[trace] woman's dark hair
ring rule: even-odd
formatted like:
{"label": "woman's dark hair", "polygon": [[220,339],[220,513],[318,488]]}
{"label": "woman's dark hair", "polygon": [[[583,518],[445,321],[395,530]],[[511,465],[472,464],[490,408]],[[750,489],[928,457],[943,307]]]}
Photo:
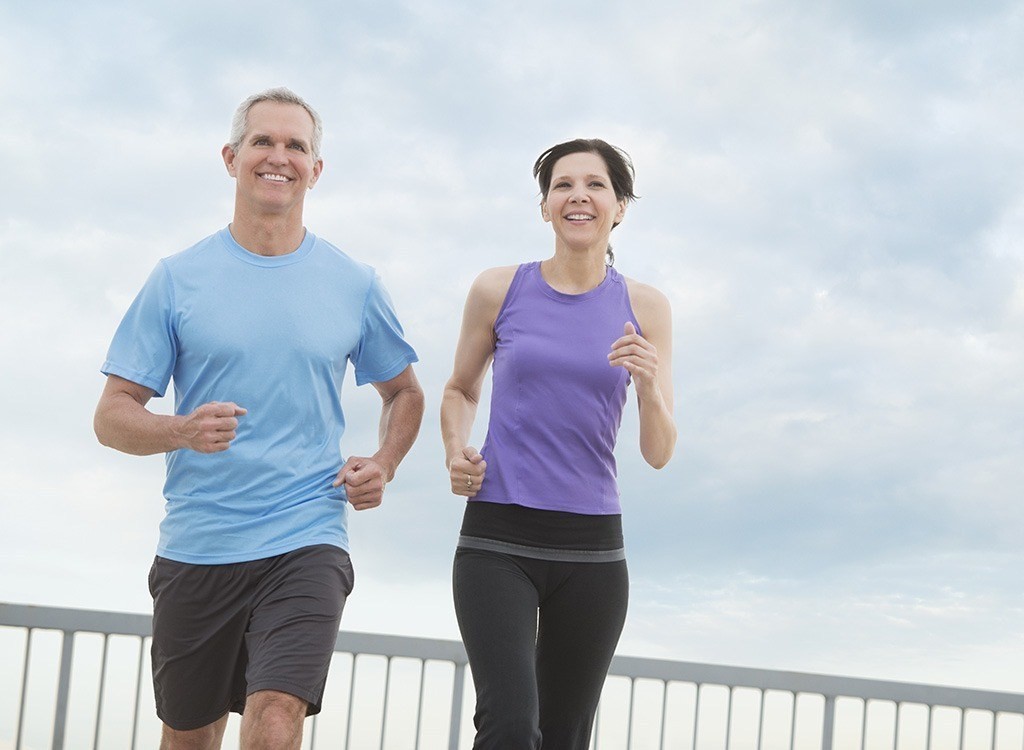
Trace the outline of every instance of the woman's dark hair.
{"label": "woman's dark hair", "polygon": [[[626,152],[600,139],[574,139],[551,147],[539,156],[533,167],[533,175],[538,181],[543,201],[547,199],[554,167],[558,160],[573,153],[593,153],[601,157],[606,165],[616,199],[620,201],[633,202],[639,197],[634,192],[635,171],[631,160]],[[607,252],[609,266],[614,264],[614,256],[610,243]],[[612,227],[618,226],[618,221]]]}

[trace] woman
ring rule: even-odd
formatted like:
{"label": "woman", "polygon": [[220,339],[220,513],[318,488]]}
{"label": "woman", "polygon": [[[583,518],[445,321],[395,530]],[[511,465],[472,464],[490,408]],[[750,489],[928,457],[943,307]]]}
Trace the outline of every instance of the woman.
{"label": "woman", "polygon": [[[672,412],[670,307],[664,294],[620,275],[613,269],[609,235],[634,199],[632,165],[626,153],[595,139],[564,142],[542,153],[533,168],[542,194],[541,215],[555,230],[555,251],[548,260],[485,270],[469,291],[452,375],[445,389],[440,417],[453,493],[469,498],[452,574],[456,612],[470,662],[477,696],[475,749],[500,748],[587,749],[598,700],[625,619],[628,585],[613,449],[630,380],[636,387],[640,416],[640,450],[648,464],[660,469],[672,456],[676,435]],[[481,453],[468,444],[483,380],[493,359],[492,413]]]}

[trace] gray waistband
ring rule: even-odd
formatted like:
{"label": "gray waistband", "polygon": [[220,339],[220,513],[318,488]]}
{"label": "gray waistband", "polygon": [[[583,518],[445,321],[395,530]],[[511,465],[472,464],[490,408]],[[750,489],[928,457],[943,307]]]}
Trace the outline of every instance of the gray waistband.
{"label": "gray waistband", "polygon": [[508,542],[463,535],[459,537],[458,548],[482,550],[530,558],[560,562],[589,562],[594,563],[625,561],[624,547],[612,550],[568,550],[529,546]]}

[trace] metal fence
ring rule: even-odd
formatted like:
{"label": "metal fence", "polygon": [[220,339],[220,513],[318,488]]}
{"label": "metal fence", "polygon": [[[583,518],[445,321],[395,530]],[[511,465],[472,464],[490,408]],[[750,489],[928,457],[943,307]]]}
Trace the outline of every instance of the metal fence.
{"label": "metal fence", "polygon": [[[910,750],[1024,749],[1024,695],[968,689],[620,656],[613,660],[596,722],[593,750],[748,750]],[[150,616],[0,603],[0,750],[156,747],[160,724],[153,714],[147,659]],[[323,712],[308,721],[303,748],[454,750],[472,745],[472,693],[463,646],[455,641],[340,632]],[[228,731],[225,746],[237,741]]]}

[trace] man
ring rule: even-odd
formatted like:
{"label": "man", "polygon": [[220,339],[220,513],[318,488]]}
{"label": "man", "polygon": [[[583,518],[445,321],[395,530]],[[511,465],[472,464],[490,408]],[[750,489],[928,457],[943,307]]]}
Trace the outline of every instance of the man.
{"label": "man", "polygon": [[[249,98],[238,108],[222,159],[237,184],[233,220],[228,227],[158,264],[118,328],[102,370],[108,378],[96,412],[95,429],[101,443],[130,454],[166,453],[166,515],[149,581],[154,601],[153,671],[157,713],[164,723],[161,748],[220,748],[229,710],[242,713],[242,748],[300,748],[304,716],[318,712],[344,603],[353,583],[346,528],[346,501],[358,511],[380,506],[385,486],[416,438],[423,412],[423,395],[411,365],[417,359],[374,272],[305,230],[302,219],[304,197],[322,174],[320,118],[307,103],[287,89],[272,89]],[[353,363],[357,385],[371,381],[383,399],[379,448],[373,455],[341,458],[338,444],[344,429],[340,392],[348,359]],[[154,395],[161,396],[174,378],[175,415],[156,415],[145,407]]]}

